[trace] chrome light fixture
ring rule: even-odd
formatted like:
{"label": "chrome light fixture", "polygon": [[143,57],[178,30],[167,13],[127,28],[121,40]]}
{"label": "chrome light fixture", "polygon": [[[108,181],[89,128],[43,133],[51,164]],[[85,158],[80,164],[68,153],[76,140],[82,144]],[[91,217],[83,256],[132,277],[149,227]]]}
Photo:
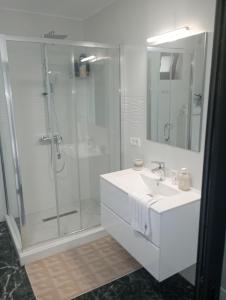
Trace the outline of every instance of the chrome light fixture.
{"label": "chrome light fixture", "polygon": [[81,62],[85,62],[94,60],[96,57],[97,56],[92,55],[91,56],[85,57],[81,59]]}
{"label": "chrome light fixture", "polygon": [[156,45],[165,43],[178,40],[179,39],[193,35],[195,33],[188,27],[181,27],[183,28],[176,29],[176,30],[164,33],[163,34],[152,37],[147,38],[147,42],[151,45]]}

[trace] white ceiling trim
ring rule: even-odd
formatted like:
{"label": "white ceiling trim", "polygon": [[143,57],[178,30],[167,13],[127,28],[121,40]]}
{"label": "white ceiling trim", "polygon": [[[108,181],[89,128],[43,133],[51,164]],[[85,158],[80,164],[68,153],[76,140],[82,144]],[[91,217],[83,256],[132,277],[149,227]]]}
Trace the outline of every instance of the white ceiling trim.
{"label": "white ceiling trim", "polygon": [[94,11],[93,13],[86,17],[81,20],[86,20],[102,11],[103,10],[107,7],[114,3],[115,2],[117,1],[115,0],[110,1],[109,3],[107,3],[100,8]]}
{"label": "white ceiling trim", "polygon": [[0,7],[0,11],[4,11],[20,13],[30,14],[43,16],[50,17],[62,18],[64,19],[76,21],[83,21],[83,19],[81,18],[74,17],[76,18],[74,18],[62,15],[52,14],[38,12],[25,10],[21,9],[16,9],[6,8]]}
{"label": "white ceiling trim", "polygon": [[69,17],[64,15],[52,14],[44,13],[37,11],[33,11],[21,9],[16,9],[4,7],[0,7],[0,11],[14,12],[19,13],[30,14],[43,16],[50,17],[62,18],[64,19],[76,21],[82,21],[86,20],[102,11],[104,9],[109,6],[117,0],[113,0],[103,5],[102,6],[102,7],[95,10],[90,14],[87,17],[83,18],[73,17]]}

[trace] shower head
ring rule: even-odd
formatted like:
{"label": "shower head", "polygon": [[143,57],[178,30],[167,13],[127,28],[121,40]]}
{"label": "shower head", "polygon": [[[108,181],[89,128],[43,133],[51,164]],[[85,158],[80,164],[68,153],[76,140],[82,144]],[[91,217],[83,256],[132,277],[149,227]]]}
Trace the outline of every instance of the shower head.
{"label": "shower head", "polygon": [[43,35],[45,37],[43,38],[54,39],[63,39],[67,38],[67,35],[65,34],[56,34],[55,31],[51,31]]}

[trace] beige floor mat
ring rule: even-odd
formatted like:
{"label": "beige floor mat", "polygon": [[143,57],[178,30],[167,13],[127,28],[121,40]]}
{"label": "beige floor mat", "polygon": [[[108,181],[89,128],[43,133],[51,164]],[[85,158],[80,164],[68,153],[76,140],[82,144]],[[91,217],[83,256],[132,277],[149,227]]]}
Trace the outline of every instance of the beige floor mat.
{"label": "beige floor mat", "polygon": [[26,270],[34,292],[38,300],[69,300],[123,276],[132,272],[140,268],[139,263],[135,260],[114,240],[109,236],[105,237],[81,246],[46,258],[27,265]]}

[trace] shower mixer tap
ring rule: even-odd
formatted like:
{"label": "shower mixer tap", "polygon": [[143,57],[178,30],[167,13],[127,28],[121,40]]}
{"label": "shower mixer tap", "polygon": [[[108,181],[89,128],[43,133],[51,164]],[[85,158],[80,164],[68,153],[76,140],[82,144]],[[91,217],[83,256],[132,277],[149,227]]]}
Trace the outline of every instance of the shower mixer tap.
{"label": "shower mixer tap", "polygon": [[57,158],[60,159],[61,159],[62,153],[61,155],[60,146],[61,142],[62,144],[63,139],[61,135],[57,134],[56,134],[52,136],[44,136],[43,134],[39,140],[40,144],[45,145],[51,144],[53,139],[53,141],[56,146]]}
{"label": "shower mixer tap", "polygon": [[46,135],[41,136],[41,138],[39,140],[40,144],[51,144],[52,139],[55,142],[53,143],[60,144],[61,144],[63,140],[62,136],[58,134],[56,134],[52,136],[44,136]]}

